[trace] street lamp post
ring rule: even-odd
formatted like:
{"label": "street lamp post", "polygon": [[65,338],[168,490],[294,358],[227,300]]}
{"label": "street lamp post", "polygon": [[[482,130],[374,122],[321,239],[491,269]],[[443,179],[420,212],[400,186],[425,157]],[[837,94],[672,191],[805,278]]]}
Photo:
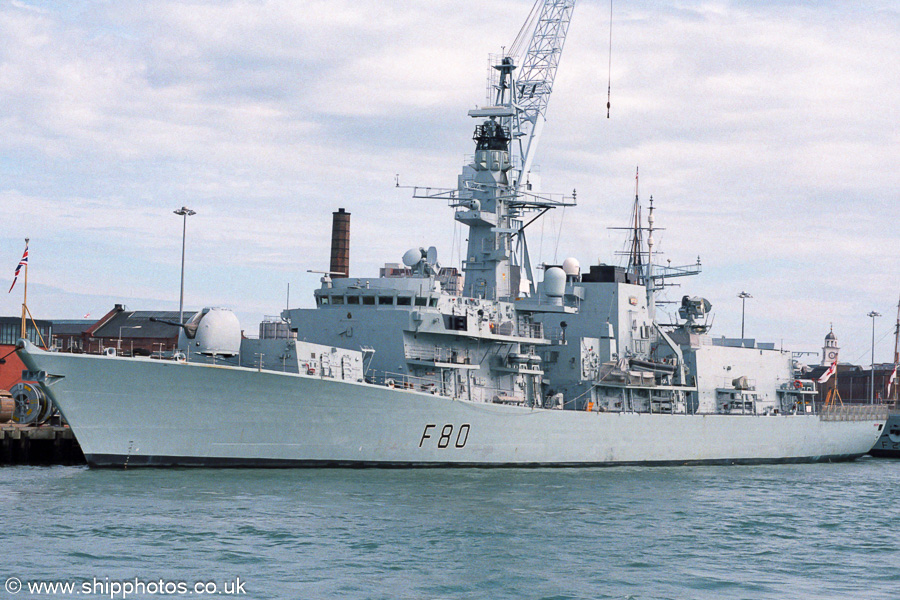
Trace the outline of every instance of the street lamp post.
{"label": "street lamp post", "polygon": [[185,248],[186,238],[186,221],[187,217],[196,214],[196,212],[185,207],[182,207],[181,209],[173,211],[177,215],[183,216],[183,241],[182,248],[181,271],[180,299],[179,302],[179,323],[184,323],[183,318],[183,305],[184,283]]}
{"label": "street lamp post", "polygon": [[742,320],[741,339],[744,340],[745,328],[745,303],[747,298],[754,298],[748,293],[742,291],[738,296],[742,301]]}
{"label": "street lamp post", "polygon": [[870,404],[874,404],[874,372],[875,368],[874,357],[875,331],[875,318],[881,316],[881,314],[875,311],[871,311],[867,316],[872,318],[872,339],[870,384]]}

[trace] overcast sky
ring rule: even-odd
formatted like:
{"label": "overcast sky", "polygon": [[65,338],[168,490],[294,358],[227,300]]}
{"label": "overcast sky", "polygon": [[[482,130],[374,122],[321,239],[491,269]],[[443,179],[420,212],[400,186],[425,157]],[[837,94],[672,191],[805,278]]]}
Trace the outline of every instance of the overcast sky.
{"label": "overcast sky", "polygon": [[[351,275],[370,276],[412,247],[436,245],[443,264],[457,261],[460,233],[446,204],[413,199],[393,183],[453,187],[465,156],[472,152],[470,107],[484,103],[487,55],[511,44],[532,5],[532,0],[450,1],[329,0],[44,2],[0,0],[0,275],[5,280],[0,315],[18,315],[22,286],[6,294],[26,237],[30,237],[29,307],[36,318],[100,317],[118,301],[133,309],[177,309],[182,221],[171,212],[184,204],[198,212],[188,220],[185,308],[233,307],[248,331],[284,307],[289,282],[291,306],[309,306],[318,278],[306,269],[328,269],[331,212],[341,206],[351,212]],[[898,238],[900,213],[900,9],[895,1],[615,1],[612,26],[612,112],[606,119],[609,48],[609,2],[581,1],[576,7],[537,157],[544,192],[578,192],[578,205],[532,226],[530,245],[535,262],[575,256],[584,265],[616,261],[622,234],[605,228],[625,225],[633,200],[635,166],[641,166],[641,196],[656,200],[659,250],[676,265],[702,260],[704,272],[668,292],[673,301],[685,294],[709,297],[715,314],[713,335],[740,335],[740,291],[748,291],[746,335],[797,350],[818,351],[831,322],[842,349],[841,360],[868,364],[872,331],[868,311],[878,310],[876,361],[890,361],[900,285]]]}

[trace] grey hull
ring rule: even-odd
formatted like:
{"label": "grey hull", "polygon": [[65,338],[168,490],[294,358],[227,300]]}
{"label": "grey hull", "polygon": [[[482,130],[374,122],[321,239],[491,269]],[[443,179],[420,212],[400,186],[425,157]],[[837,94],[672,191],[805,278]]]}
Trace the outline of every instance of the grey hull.
{"label": "grey hull", "polygon": [[869,453],[873,456],[884,458],[900,458],[900,414],[892,413],[888,418],[882,433]]}
{"label": "grey hull", "polygon": [[863,454],[805,457],[788,457],[776,459],[756,459],[750,458],[732,459],[678,460],[663,461],[544,463],[492,463],[356,461],[259,459],[216,457],[166,456],[94,455],[87,457],[88,464],[95,468],[123,468],[146,467],[166,468],[179,467],[212,468],[371,468],[394,469],[417,468],[570,468],[640,466],[660,467],[666,466],[719,465],[795,464],[818,462],[846,462],[860,458]]}
{"label": "grey hull", "polygon": [[457,400],[425,393],[303,375],[187,363],[42,352],[30,346],[19,354],[30,369],[47,373],[41,384],[69,422],[91,466],[215,466],[254,467],[323,466],[374,467],[667,465],[799,462],[854,459],[868,452],[877,439],[885,419],[827,420],[815,415],[691,415],[548,410]]}

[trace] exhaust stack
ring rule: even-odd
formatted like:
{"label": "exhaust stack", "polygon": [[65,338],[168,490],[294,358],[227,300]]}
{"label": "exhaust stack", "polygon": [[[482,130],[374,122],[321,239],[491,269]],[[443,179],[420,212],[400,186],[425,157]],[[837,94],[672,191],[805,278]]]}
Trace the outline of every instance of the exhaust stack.
{"label": "exhaust stack", "polygon": [[345,277],[349,277],[350,229],[350,213],[346,212],[344,208],[339,208],[333,215],[330,270],[333,273],[342,273],[332,275],[333,278]]}

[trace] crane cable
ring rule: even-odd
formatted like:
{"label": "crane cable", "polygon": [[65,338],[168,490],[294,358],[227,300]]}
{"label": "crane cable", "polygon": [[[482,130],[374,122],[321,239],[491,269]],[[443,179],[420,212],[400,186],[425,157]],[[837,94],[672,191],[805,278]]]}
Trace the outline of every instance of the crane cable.
{"label": "crane cable", "polygon": [[[517,58],[522,50],[522,45],[526,40],[530,43],[531,38],[536,21],[539,15],[539,9],[543,3],[542,0],[536,0],[528,16],[522,26],[513,43],[510,48],[509,56]],[[526,53],[528,48],[523,49]]]}
{"label": "crane cable", "polygon": [[609,36],[608,72],[608,90],[607,113],[607,118],[610,119],[611,95],[611,63],[612,41],[612,29],[613,7],[613,0],[610,0],[610,13]]}

